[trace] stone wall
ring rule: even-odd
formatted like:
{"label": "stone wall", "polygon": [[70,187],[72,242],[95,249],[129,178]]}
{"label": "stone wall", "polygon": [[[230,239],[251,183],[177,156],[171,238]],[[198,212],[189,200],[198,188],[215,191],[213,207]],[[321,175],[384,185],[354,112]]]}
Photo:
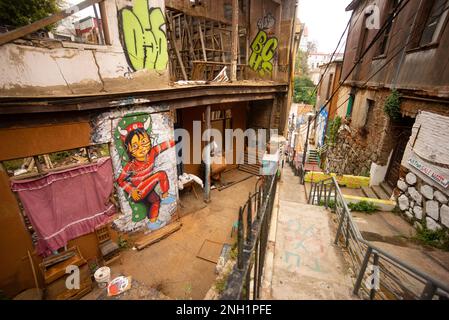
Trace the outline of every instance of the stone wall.
{"label": "stone wall", "polygon": [[413,223],[416,228],[421,228],[425,226],[430,230],[434,231],[444,229],[449,230],[449,195],[445,194],[424,182],[413,173],[408,173],[405,178],[402,178],[398,181],[397,186],[400,191],[400,193],[397,198],[398,205],[400,209],[410,222]]}
{"label": "stone wall", "polygon": [[327,169],[332,173],[353,175],[360,176],[368,176],[369,174],[372,162],[376,162],[378,159],[377,148],[376,143],[368,144],[360,137],[357,131],[350,129],[346,125],[340,132],[336,140],[336,143],[329,147],[327,154]]}
{"label": "stone wall", "polygon": [[[344,123],[338,134],[336,141],[333,145],[330,145],[327,153],[328,165],[327,169],[335,173],[342,174],[368,176],[373,162],[381,166],[386,166],[392,149],[394,148],[395,138],[397,135],[396,129],[392,124],[388,117],[383,110],[385,100],[389,93],[385,90],[374,91],[366,90],[361,90],[356,93],[353,114],[353,119]],[[368,108],[366,102],[367,98],[375,100],[375,104]]]}

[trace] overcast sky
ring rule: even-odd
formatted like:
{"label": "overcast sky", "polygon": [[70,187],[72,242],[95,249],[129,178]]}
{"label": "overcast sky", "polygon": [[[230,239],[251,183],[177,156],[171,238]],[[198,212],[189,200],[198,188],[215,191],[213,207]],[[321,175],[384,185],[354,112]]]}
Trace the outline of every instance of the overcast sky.
{"label": "overcast sky", "polygon": [[[328,53],[332,53],[335,49],[340,38],[351,16],[351,12],[346,12],[345,9],[352,0],[299,0],[298,11],[301,22],[306,23],[309,34],[309,41],[316,41],[317,43],[319,52]],[[343,53],[344,47],[339,51]]]}

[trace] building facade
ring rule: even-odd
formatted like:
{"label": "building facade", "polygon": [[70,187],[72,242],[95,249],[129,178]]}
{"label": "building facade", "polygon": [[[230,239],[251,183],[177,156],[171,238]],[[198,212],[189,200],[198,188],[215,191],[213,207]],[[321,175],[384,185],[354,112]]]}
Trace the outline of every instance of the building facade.
{"label": "building facade", "polygon": [[[425,222],[427,201],[434,201],[434,194],[423,200],[415,192],[426,186],[447,196],[448,192],[447,185],[443,181],[449,177],[447,169],[447,152],[444,145],[438,145],[433,141],[439,141],[438,134],[430,128],[429,119],[435,118],[435,124],[444,122],[444,117],[449,115],[449,78],[448,69],[449,53],[448,1],[426,1],[412,0],[407,2],[358,0],[352,1],[346,10],[353,11],[346,46],[341,79],[345,81],[339,91],[339,98],[337,114],[346,119],[344,128],[340,133],[336,144],[328,150],[328,154],[331,171],[340,173],[371,176],[371,185],[378,185],[383,182],[396,189],[399,179],[402,189],[396,193],[408,199],[413,193],[419,201],[415,200],[403,204],[401,208],[412,221]],[[440,213],[447,210],[444,197],[439,197],[442,201],[431,203],[432,221],[428,221],[427,225],[443,225]],[[426,144],[425,151],[416,152],[412,158],[409,153],[419,147],[417,136],[420,127],[427,133],[420,137],[422,143]],[[418,182],[409,177],[411,183],[405,188],[402,180],[410,173],[417,177]],[[378,28],[373,28],[371,23],[377,19],[379,23]],[[424,172],[434,176],[432,180]],[[419,171],[425,166],[428,170]]]}
{"label": "building facade", "polygon": [[[178,178],[183,172],[201,176],[201,164],[191,159],[206,145],[201,133],[207,128],[215,129],[224,135],[225,129],[276,129],[282,134],[286,128],[294,51],[296,1],[253,0],[233,1],[133,0],[87,0],[77,5],[81,8],[96,5],[101,43],[96,45],[45,38],[32,38],[31,31],[0,34],[0,101],[0,159],[2,163],[0,172],[1,222],[0,254],[2,265],[0,272],[0,289],[9,297],[34,286],[33,275],[24,257],[30,250],[37,265],[45,255],[65,246],[78,246],[86,260],[99,255],[93,227],[112,218],[117,235],[161,228],[177,218]],[[65,220],[54,223],[54,217],[71,208],[91,212],[86,216],[76,216],[75,221]],[[187,142],[175,133],[175,129],[183,129],[193,138],[186,148],[179,148]],[[226,151],[235,160],[227,166],[235,167],[241,155],[236,153],[235,145]],[[55,199],[52,206],[32,200],[40,189],[40,198]],[[67,154],[76,159],[85,158],[89,161],[64,162]],[[66,182],[60,190],[54,189],[58,180]],[[80,179],[87,173],[93,178],[87,182]],[[72,10],[65,10],[63,16],[70,16]],[[48,214],[37,216],[45,207]],[[79,228],[69,229],[81,221]],[[236,72],[231,71],[235,62]],[[195,122],[200,124],[198,132]]]}

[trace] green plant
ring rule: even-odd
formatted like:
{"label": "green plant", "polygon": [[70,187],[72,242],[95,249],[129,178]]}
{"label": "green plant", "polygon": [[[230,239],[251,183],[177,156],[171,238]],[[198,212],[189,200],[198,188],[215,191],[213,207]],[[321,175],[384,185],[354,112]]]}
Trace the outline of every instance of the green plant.
{"label": "green plant", "polygon": [[118,244],[120,249],[125,249],[129,248],[129,244],[127,240],[125,239],[120,235],[118,239]]}
{"label": "green plant", "polygon": [[423,228],[418,228],[415,238],[417,241],[425,245],[429,245],[449,252],[449,236],[446,230],[442,229],[434,231],[428,229],[427,226],[423,226]]}
{"label": "green plant", "polygon": [[368,169],[364,169],[361,173],[361,176],[364,177],[370,177],[370,175],[371,175],[369,170]]}
{"label": "green plant", "polygon": [[[329,209],[335,210],[336,208],[336,204],[334,200],[329,200],[328,203],[328,208],[331,208]],[[321,200],[319,205],[321,206],[325,206],[325,201],[323,200]]]}
{"label": "green plant", "polygon": [[[3,24],[18,27],[28,25],[34,22],[47,17],[58,12],[60,7],[64,5],[64,1],[56,0],[17,0],[13,1],[9,0],[0,0],[0,20]],[[44,28],[49,31],[52,27],[49,26]]]}
{"label": "green plant", "polygon": [[361,201],[357,203],[349,203],[348,206],[352,211],[360,212],[371,213],[378,211],[379,209],[374,203],[366,201]]}
{"label": "green plant", "polygon": [[401,97],[399,93],[395,88],[388,97],[387,97],[384,108],[384,112],[393,120],[399,120],[402,116],[400,109],[401,103],[400,98],[401,100]]}
{"label": "green plant", "polygon": [[327,140],[328,144],[335,144],[337,139],[338,132],[341,126],[342,122],[342,118],[338,116],[331,120],[330,120],[328,124],[327,135]]}
{"label": "green plant", "polygon": [[217,280],[214,286],[216,290],[219,294],[223,293],[226,288],[227,281],[229,274],[224,275],[224,276]]}
{"label": "green plant", "polygon": [[316,94],[314,91],[315,86],[312,80],[307,76],[303,75],[294,79],[294,103],[304,103],[310,105],[316,105]]}

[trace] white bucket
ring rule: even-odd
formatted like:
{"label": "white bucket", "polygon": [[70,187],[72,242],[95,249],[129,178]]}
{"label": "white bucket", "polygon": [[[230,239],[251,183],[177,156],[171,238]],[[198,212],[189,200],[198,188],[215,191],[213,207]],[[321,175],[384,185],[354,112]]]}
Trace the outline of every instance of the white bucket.
{"label": "white bucket", "polygon": [[108,284],[110,281],[110,268],[108,267],[101,267],[94,273],[94,277],[100,288],[105,288]]}

